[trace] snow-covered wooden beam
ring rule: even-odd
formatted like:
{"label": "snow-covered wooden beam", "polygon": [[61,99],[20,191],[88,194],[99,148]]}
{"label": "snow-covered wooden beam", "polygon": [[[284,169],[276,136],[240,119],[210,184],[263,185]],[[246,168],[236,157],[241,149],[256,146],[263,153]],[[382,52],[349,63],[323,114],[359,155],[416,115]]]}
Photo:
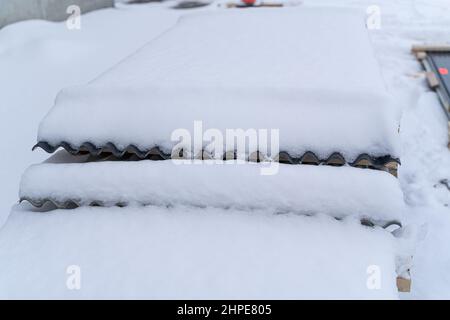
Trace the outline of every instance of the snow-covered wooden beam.
{"label": "snow-covered wooden beam", "polygon": [[437,44],[433,45],[428,44],[424,45],[416,45],[412,47],[412,52],[420,62],[424,68],[429,87],[435,91],[441,103],[443,109],[447,117],[449,130],[448,131],[448,148],[450,148],[450,85],[449,74],[450,44]]}

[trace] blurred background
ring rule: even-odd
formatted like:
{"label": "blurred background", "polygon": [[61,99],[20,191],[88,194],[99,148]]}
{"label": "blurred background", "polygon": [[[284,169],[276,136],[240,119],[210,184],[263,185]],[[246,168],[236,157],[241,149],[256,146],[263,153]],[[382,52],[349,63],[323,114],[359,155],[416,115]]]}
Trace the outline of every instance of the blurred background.
{"label": "blurred background", "polygon": [[136,3],[160,2],[163,0],[0,0],[0,28],[12,23],[24,20],[35,19],[41,19],[53,21],[61,21],[68,18],[67,8],[72,5],[76,5],[80,7],[82,13],[86,13],[91,11],[109,7],[113,7],[115,3]]}

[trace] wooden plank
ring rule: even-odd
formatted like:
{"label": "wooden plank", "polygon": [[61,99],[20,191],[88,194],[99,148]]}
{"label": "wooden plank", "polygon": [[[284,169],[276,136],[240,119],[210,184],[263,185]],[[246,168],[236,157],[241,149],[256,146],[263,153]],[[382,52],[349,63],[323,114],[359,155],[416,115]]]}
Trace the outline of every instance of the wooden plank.
{"label": "wooden plank", "polygon": [[448,121],[448,145],[447,146],[449,150],[450,148],[450,121]]}
{"label": "wooden plank", "polygon": [[434,45],[414,45],[412,48],[412,52],[415,53],[424,52],[428,51],[431,52],[435,52],[450,51],[450,44],[436,44]]}
{"label": "wooden plank", "polygon": [[398,177],[398,163],[396,162],[390,162],[385,165],[385,166],[390,174],[391,174],[396,177]]}
{"label": "wooden plank", "polygon": [[283,7],[284,5],[283,3],[269,2],[264,2],[260,4],[248,5],[237,3],[228,3],[226,4],[226,8],[248,8],[267,7]]}
{"label": "wooden plank", "polygon": [[407,279],[399,276],[396,281],[398,290],[399,292],[403,292],[407,293],[411,291],[411,279]]}
{"label": "wooden plank", "polygon": [[426,76],[428,83],[430,87],[430,88],[434,89],[438,87],[439,87],[439,82],[436,76],[433,72],[426,72]]}

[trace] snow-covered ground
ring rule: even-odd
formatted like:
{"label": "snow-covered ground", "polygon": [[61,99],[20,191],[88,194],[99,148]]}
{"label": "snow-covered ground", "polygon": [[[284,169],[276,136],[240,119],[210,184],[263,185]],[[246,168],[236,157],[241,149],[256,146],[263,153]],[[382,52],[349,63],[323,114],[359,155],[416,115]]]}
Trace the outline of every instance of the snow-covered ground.
{"label": "snow-covered ground", "polygon": [[[169,9],[170,3],[118,7],[91,13],[82,17],[82,30],[68,31],[64,24],[35,21],[22,22],[0,30],[0,99],[2,148],[0,198],[0,225],[6,222],[0,230],[0,297],[52,297],[75,298],[87,297],[264,298],[396,298],[394,256],[400,245],[388,232],[359,226],[354,220],[339,222],[322,216],[273,215],[263,210],[244,211],[176,206],[118,209],[82,208],[71,211],[36,212],[27,205],[16,205],[20,175],[30,164],[40,162],[48,156],[42,152],[31,152],[39,122],[49,110],[58,91],[64,87],[88,82],[172,26],[180,15],[213,8],[180,11]],[[313,6],[330,5],[365,9],[373,4],[381,8],[381,28],[370,33],[387,88],[404,107],[401,127],[402,153],[399,179],[408,209],[406,237],[414,249],[412,292],[400,298],[450,298],[450,191],[438,181],[450,178],[450,153],[447,148],[447,122],[436,97],[427,87],[419,65],[410,53],[411,44],[450,41],[450,6],[447,0],[423,0],[343,1],[310,0],[303,3]],[[82,290],[72,292],[66,288],[66,267],[79,264],[82,271]],[[367,286],[367,268],[373,264],[381,267],[381,290],[369,290]]]}

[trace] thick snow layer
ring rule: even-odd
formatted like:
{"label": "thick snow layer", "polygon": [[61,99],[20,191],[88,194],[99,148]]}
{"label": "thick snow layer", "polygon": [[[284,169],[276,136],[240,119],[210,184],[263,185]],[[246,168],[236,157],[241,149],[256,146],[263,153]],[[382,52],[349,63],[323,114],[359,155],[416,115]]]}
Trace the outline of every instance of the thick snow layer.
{"label": "thick snow layer", "polygon": [[407,299],[450,299],[450,291],[449,287],[450,279],[450,274],[447,272],[450,267],[450,258],[449,254],[450,250],[450,219],[448,207],[438,207],[436,206],[432,208],[422,207],[417,207],[414,211],[415,223],[417,227],[417,242],[414,252],[412,273],[413,281],[413,289],[410,295],[403,295]]}
{"label": "thick snow layer", "polygon": [[106,205],[113,205],[117,203],[135,203],[168,206],[178,204],[203,207],[235,208],[244,210],[263,209],[270,209],[280,212],[291,212],[305,214],[323,213],[337,217],[353,216],[381,221],[401,220],[405,209],[402,194],[397,179],[387,172],[347,167],[342,167],[271,164],[279,166],[277,174],[271,175],[261,175],[262,164],[234,164],[230,162],[215,164],[207,161],[200,164],[175,164],[172,160],[160,161],[143,160],[136,162],[110,162],[74,164],[42,164],[33,166],[27,170],[22,179],[20,193],[21,198],[42,199],[50,199],[61,202],[68,200],[76,200],[82,204],[88,204],[94,200],[101,201]]}
{"label": "thick snow layer", "polygon": [[[399,179],[407,203],[412,209],[408,214],[409,224],[418,229],[417,241],[413,255],[412,276],[412,292],[401,296],[406,299],[450,299],[450,279],[448,270],[450,270],[450,193],[447,187],[439,181],[450,178],[450,153],[447,147],[447,120],[435,93],[430,90],[420,65],[410,51],[412,44],[449,42],[450,29],[450,8],[448,0],[388,1],[378,2],[381,10],[381,29],[370,32],[375,48],[377,58],[381,65],[383,74],[391,91],[395,93],[405,107],[401,123],[402,157],[402,165],[399,169]],[[373,1],[366,0],[352,6],[373,6]],[[326,2],[335,4],[335,0]]]}
{"label": "thick snow layer", "polygon": [[[324,158],[335,152],[341,152],[350,162],[363,152],[378,156],[389,155],[399,158],[398,131],[398,111],[386,89],[368,37],[363,13],[359,10],[345,10],[334,8],[302,8],[298,9],[229,10],[185,16],[171,29],[147,45],[138,52],[85,86],[66,89],[59,94],[54,107],[40,125],[38,140],[55,145],[64,140],[76,147],[87,141],[101,146],[110,141],[123,148],[131,144],[147,150],[157,144],[169,152],[177,141],[171,141],[171,133],[180,127],[191,131],[195,120],[202,120],[204,130],[213,128],[225,133],[225,129],[280,129],[280,149],[300,156],[306,151],[312,151]],[[258,149],[258,142],[249,145],[250,152]]]}
{"label": "thick snow layer", "polygon": [[[117,208],[86,208],[62,211],[47,214],[25,211],[25,207],[17,207],[0,234],[0,298],[165,298],[242,299],[318,298],[395,299],[397,295],[395,284],[395,245],[393,236],[383,230],[363,227],[355,220],[339,222],[327,217],[307,217],[292,215],[273,215],[264,211],[253,212],[213,209],[203,209],[178,206],[170,209],[155,207],[121,209]],[[80,271],[80,290],[69,290],[65,283],[73,284],[67,269]],[[374,266],[380,276],[380,289],[369,286]]]}
{"label": "thick snow layer", "polygon": [[0,33],[0,134],[2,138],[1,151],[2,149],[0,176],[0,226],[4,223],[12,205],[16,203],[20,178],[21,174],[30,164],[43,161],[46,157],[45,153],[31,152],[31,147],[35,139],[39,123],[54,102],[55,96],[62,88],[87,82],[128,55],[133,53],[147,42],[174,24],[181,12],[176,10],[167,10],[150,5],[137,7],[131,6],[97,11],[81,16],[81,30],[67,30],[65,22],[57,23],[42,21],[25,21],[2,28]]}
{"label": "thick snow layer", "polygon": [[[325,221],[301,216],[281,215],[262,220],[244,211],[207,210],[186,208],[192,215],[169,215],[175,211],[155,207],[118,209],[81,208],[73,211],[35,212],[28,206],[20,206],[12,214],[6,226],[0,230],[0,297],[70,298],[87,297],[142,297],[154,287],[162,293],[166,284],[181,298],[189,297],[188,292],[198,281],[204,289],[209,281],[211,290],[201,297],[216,297],[227,289],[233,299],[236,292],[248,293],[253,287],[271,290],[265,297],[284,297],[284,293],[302,289],[289,296],[308,298],[332,297],[395,297],[391,261],[394,253],[390,243],[383,241],[389,234],[373,237],[373,230],[360,227],[353,229],[329,219]],[[131,6],[99,11],[82,16],[82,31],[68,31],[63,23],[25,22],[0,29],[0,86],[1,136],[6,137],[2,146],[0,198],[0,221],[9,214],[11,205],[16,201],[20,175],[28,165],[42,161],[47,156],[42,152],[31,153],[30,146],[34,140],[38,123],[48,110],[57,92],[64,87],[86,82],[134,51],[173,23],[177,15],[192,13],[198,10],[168,10],[164,6],[173,4],[169,3]],[[410,53],[411,45],[424,42],[443,42],[450,33],[450,7],[447,0],[378,0],[381,16],[381,29],[369,31],[378,61],[389,90],[405,108],[401,125],[402,165],[399,170],[399,180],[407,202],[414,210],[406,215],[406,222],[419,228],[419,238],[413,260],[411,294],[404,294],[401,298],[450,298],[450,218],[449,212],[450,192],[439,180],[450,179],[450,153],[447,148],[447,122],[435,94],[428,89],[421,67]],[[368,263],[382,265],[382,290],[352,290],[368,278],[359,273]],[[374,0],[303,0],[306,6],[332,5],[365,10],[374,4]],[[66,290],[66,267],[76,263],[82,267],[82,291]],[[293,252],[307,253],[289,265],[297,256]],[[250,243],[245,254],[238,251],[246,246],[241,244]],[[266,265],[271,266],[258,274],[250,271],[261,270]],[[218,247],[217,251],[207,245],[210,241]],[[258,253],[259,260],[253,259],[253,251]],[[151,271],[157,268],[160,272],[155,275]],[[205,234],[209,227],[213,232]],[[191,255],[199,260],[190,260]]]}

